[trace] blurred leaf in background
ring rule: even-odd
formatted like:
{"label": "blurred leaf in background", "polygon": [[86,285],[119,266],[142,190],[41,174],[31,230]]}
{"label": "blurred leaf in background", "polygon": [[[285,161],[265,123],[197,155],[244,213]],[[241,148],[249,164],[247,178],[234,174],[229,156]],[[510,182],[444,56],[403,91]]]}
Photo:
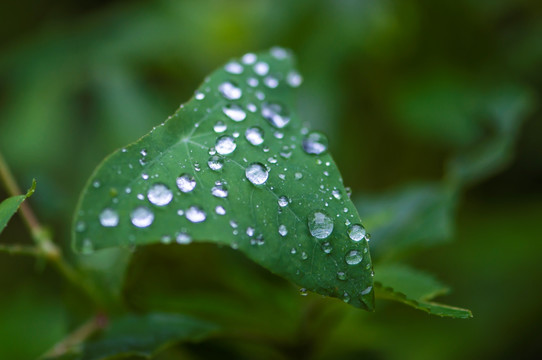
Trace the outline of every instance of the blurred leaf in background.
{"label": "blurred leaf in background", "polygon": [[[99,161],[115,149],[139,138],[189,98],[207,73],[233,56],[278,45],[293,49],[305,80],[298,99],[300,118],[328,134],[330,147],[346,184],[369,201],[358,204],[376,209],[361,220],[373,223],[371,246],[379,256],[396,241],[409,246],[408,265],[434,273],[454,290],[445,301],[470,307],[476,318],[461,322],[431,317],[382,301],[374,315],[353,311],[340,302],[298,296],[296,287],[255,269],[230,251],[190,248],[181,265],[162,248],[137,249],[123,294],[131,307],[149,311],[186,311],[218,319],[221,325],[237,322],[239,331],[262,327],[258,341],[212,339],[199,344],[179,346],[163,354],[162,359],[186,353],[195,359],[218,353],[235,358],[294,358],[343,359],[365,357],[379,359],[536,358],[541,349],[538,279],[542,277],[540,266],[539,221],[542,207],[541,98],[542,92],[542,4],[535,0],[354,1],[168,1],[60,1],[50,3],[34,1],[0,3],[0,148],[23,185],[37,177],[41,190],[27,200],[65,248],[69,243],[69,222],[80,190]],[[80,300],[61,287],[58,277],[30,260],[0,254],[0,317],[7,319],[0,324],[0,359],[35,358],[57,342],[86,315]],[[2,234],[2,243],[28,243],[30,239],[16,216]],[[97,269],[114,265],[113,254],[87,266]],[[202,270],[197,254],[211,254],[216,261]],[[416,224],[416,214],[429,214],[431,227]],[[395,228],[383,229],[384,218],[397,220]],[[418,246],[438,239],[438,247]],[[194,279],[195,273],[206,275],[199,284]],[[219,276],[234,268],[236,276]],[[406,252],[393,255],[406,261]],[[18,336],[31,331],[33,337]],[[206,307],[203,298],[215,305]]]}

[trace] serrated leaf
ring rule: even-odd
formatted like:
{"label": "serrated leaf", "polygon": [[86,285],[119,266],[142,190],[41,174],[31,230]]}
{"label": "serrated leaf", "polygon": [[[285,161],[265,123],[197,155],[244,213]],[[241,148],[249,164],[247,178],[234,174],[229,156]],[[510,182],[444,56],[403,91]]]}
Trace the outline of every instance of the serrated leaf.
{"label": "serrated leaf", "polygon": [[36,182],[34,179],[32,185],[25,195],[19,195],[10,197],[6,199],[0,203],[0,234],[4,230],[8,222],[11,218],[17,211],[22,203],[35,192]]}
{"label": "serrated leaf", "polygon": [[435,297],[449,293],[449,288],[441,283],[431,275],[404,265],[392,264],[394,265],[380,265],[375,268],[375,286],[377,293],[377,297],[401,302],[417,309],[425,311],[431,314],[444,317],[463,318],[471,318],[472,314],[469,310],[442,304],[431,301]]}
{"label": "serrated leaf", "polygon": [[438,184],[430,183],[426,184],[412,185],[406,187],[376,195],[361,195],[356,198],[356,204],[360,215],[364,220],[365,225],[371,230],[371,235],[374,240],[372,248],[373,256],[389,255],[416,246],[426,246],[438,244],[449,240],[452,234],[456,197],[455,193]]}
{"label": "serrated leaf", "polygon": [[295,113],[293,92],[302,79],[293,66],[293,59],[286,50],[275,48],[269,53],[249,54],[228,64],[211,75],[196,93],[196,97],[183,106],[163,124],[134,144],[113,154],[95,171],[82,195],[74,222],[74,249],[83,253],[114,246],[130,246],[157,243],[204,241],[228,245],[241,251],[261,265],[309,290],[349,301],[355,307],[373,309],[372,266],[363,228],[354,226],[355,234],[349,236],[352,226],[361,224],[357,211],[345,192],[340,174],[327,150],[327,139],[320,133],[308,133]]}
{"label": "serrated leaf", "polygon": [[205,338],[217,330],[217,326],[201,320],[178,314],[153,313],[144,315],[127,315],[113,320],[99,337],[82,345],[81,349],[76,349],[70,354],[66,354],[53,359],[101,360],[126,358],[133,356],[149,358],[161,350],[183,341],[199,341]]}

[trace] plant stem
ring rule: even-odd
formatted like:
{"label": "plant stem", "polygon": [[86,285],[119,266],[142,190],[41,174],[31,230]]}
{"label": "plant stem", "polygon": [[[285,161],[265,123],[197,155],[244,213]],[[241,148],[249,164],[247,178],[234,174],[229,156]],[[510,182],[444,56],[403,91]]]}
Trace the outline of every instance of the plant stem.
{"label": "plant stem", "polygon": [[108,318],[103,314],[98,314],[83,324],[58,343],[50,350],[42,356],[42,358],[55,357],[62,355],[68,352],[70,349],[83,342],[97,332],[103,329],[107,326]]}
{"label": "plant stem", "polygon": [[37,247],[33,246],[13,245],[6,245],[0,244],[0,252],[4,252],[13,255],[25,255],[34,256],[38,257],[43,255],[42,254]]}
{"label": "plant stem", "polygon": [[[8,193],[12,196],[23,194],[22,193],[15,179],[10,170],[8,165],[0,150],[0,177],[3,181],[6,189]],[[30,207],[27,203],[23,202],[20,207],[20,213],[26,225],[32,233],[36,231],[40,231],[42,228],[40,224],[35,215]],[[36,235],[32,234],[33,238]]]}
{"label": "plant stem", "polygon": [[[94,288],[80,273],[63,258],[61,249],[53,242],[48,231],[43,228],[28,203],[23,202],[20,207],[20,213],[31,234],[36,246],[32,247],[13,245],[7,246],[2,246],[0,250],[13,254],[30,254],[43,257],[50,261],[60,274],[64,276],[67,280],[82,291],[99,307],[101,307],[102,302]],[[10,169],[0,151],[0,178],[4,182],[6,190],[10,196],[20,195],[21,192]]]}

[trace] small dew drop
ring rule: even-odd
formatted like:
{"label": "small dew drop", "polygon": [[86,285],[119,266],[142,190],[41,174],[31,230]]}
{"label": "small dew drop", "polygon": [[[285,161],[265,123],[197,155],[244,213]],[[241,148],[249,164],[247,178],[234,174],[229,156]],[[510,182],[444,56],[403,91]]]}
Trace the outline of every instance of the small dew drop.
{"label": "small dew drop", "polygon": [[222,133],[227,130],[227,125],[221,121],[218,121],[214,126],[213,128],[216,133]]}
{"label": "small dew drop", "polygon": [[186,193],[193,191],[197,184],[195,178],[191,175],[185,173],[180,176],[176,179],[176,182],[177,186],[181,192]]}
{"label": "small dew drop", "polygon": [[273,89],[277,87],[278,87],[279,83],[278,79],[275,79],[277,78],[270,76],[268,76],[264,78],[264,84],[269,88]]}
{"label": "small dew drop", "polygon": [[302,76],[297,72],[295,71],[290,71],[292,72],[288,73],[286,81],[287,81],[288,85],[295,88],[300,86],[303,80]]}
{"label": "small dew drop", "polygon": [[219,156],[215,155],[214,155],[209,158],[208,163],[209,168],[214,171],[219,171],[223,168],[224,162],[223,158]]}
{"label": "small dew drop", "polygon": [[308,224],[311,235],[318,239],[325,239],[329,237],[333,231],[334,225],[332,218],[328,216],[325,212],[321,211],[317,211],[310,215],[308,219]]}
{"label": "small dew drop", "polygon": [[271,123],[271,125],[277,128],[283,128],[290,122],[290,118],[286,108],[281,105],[277,103],[266,103],[268,102],[262,104],[261,113],[264,118]]}
{"label": "small dew drop", "polygon": [[343,272],[337,272],[337,278],[342,281],[348,280],[347,279],[347,275]]}
{"label": "small dew drop", "polygon": [[176,243],[179,244],[190,244],[192,241],[192,239],[189,234],[188,234],[184,232],[180,232],[176,237]]}
{"label": "small dew drop", "polygon": [[171,202],[173,198],[173,193],[166,185],[159,183],[152,185],[147,194],[148,200],[153,204],[157,206],[165,206]]}
{"label": "small dew drop", "polygon": [[234,104],[229,104],[225,106],[224,106],[222,110],[223,110],[224,114],[230,118],[232,120],[238,122],[245,120],[246,116],[246,114],[244,110],[239,106]]}
{"label": "small dew drop", "polygon": [[242,73],[244,69],[242,65],[236,62],[233,62],[233,61],[225,65],[225,69],[228,73],[233,74],[240,74]]}
{"label": "small dew drop", "polygon": [[225,215],[226,213],[226,211],[224,207],[219,205],[220,206],[216,206],[215,211],[216,214],[219,215]]}
{"label": "small dew drop", "polygon": [[109,208],[105,208],[101,213],[99,217],[101,225],[105,227],[115,227],[118,225],[119,221],[119,217],[118,213],[114,210]]}
{"label": "small dew drop", "polygon": [[312,132],[307,135],[303,141],[302,145],[305,152],[309,154],[319,155],[327,151],[328,145],[328,141],[325,135],[321,133],[317,132]]}
{"label": "small dew drop", "polygon": [[133,225],[139,228],[143,228],[147,227],[151,225],[154,219],[154,215],[153,212],[146,208],[141,206],[142,207],[138,207],[132,211],[131,216],[131,221]]}
{"label": "small dew drop", "polygon": [[223,97],[229,100],[236,100],[241,98],[242,94],[242,90],[235,84],[231,82],[227,81],[219,85],[218,89],[220,93],[221,93]]}
{"label": "small dew drop", "polygon": [[223,185],[216,185],[212,188],[211,192],[213,196],[221,198],[225,198],[228,196],[228,192],[227,188]]}
{"label": "small dew drop", "polygon": [[248,65],[254,64],[256,62],[257,58],[255,54],[251,53],[246,53],[242,58],[242,63]]}
{"label": "small dew drop", "polygon": [[252,184],[257,185],[261,185],[265,183],[268,179],[269,173],[265,166],[262,164],[257,162],[253,163],[246,168],[245,173],[246,177]]}
{"label": "small dew drop", "polygon": [[190,206],[187,210],[185,214],[187,219],[191,222],[194,223],[198,223],[202,222],[206,220],[206,214],[203,210],[196,206]]}
{"label": "small dew drop", "polygon": [[358,224],[354,224],[349,228],[348,233],[350,239],[357,242],[361,241],[365,236],[366,235],[366,231],[364,227],[363,226]]}
{"label": "small dew drop", "polygon": [[288,231],[285,225],[283,224],[281,224],[278,229],[279,234],[284,237],[285,236],[288,234]]}
{"label": "small dew drop", "polygon": [[269,66],[267,63],[263,62],[257,62],[253,67],[254,72],[259,75],[262,76],[266,76],[269,71]]}
{"label": "small dew drop", "polygon": [[215,147],[218,154],[225,155],[231,154],[236,148],[236,143],[234,138],[228,135],[224,135],[219,137],[216,141],[216,143]]}
{"label": "small dew drop", "polygon": [[278,204],[280,207],[284,207],[288,205],[289,204],[289,200],[288,197],[284,196],[280,196],[278,200]]}
{"label": "small dew drop", "polygon": [[346,263],[350,265],[355,265],[359,264],[362,260],[363,258],[361,254],[360,254],[358,250],[351,250],[346,254],[345,259]]}
{"label": "small dew drop", "polygon": [[255,146],[261,145],[264,141],[263,137],[264,133],[262,129],[258,127],[251,127],[246,130],[245,135],[246,140],[251,144]]}

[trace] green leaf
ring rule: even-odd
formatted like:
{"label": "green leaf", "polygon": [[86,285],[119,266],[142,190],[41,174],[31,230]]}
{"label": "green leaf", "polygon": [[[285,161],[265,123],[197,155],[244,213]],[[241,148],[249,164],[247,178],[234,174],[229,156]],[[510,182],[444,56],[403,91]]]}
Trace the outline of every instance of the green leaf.
{"label": "green leaf", "polygon": [[515,86],[509,86],[496,89],[488,97],[486,107],[487,120],[484,125],[487,135],[457,152],[447,164],[447,175],[452,184],[459,186],[471,184],[484,179],[503,169],[511,160],[513,156],[515,143],[517,139],[522,122],[534,107],[534,98],[529,89]]}
{"label": "green leaf", "polygon": [[127,315],[113,320],[103,333],[96,339],[86,343],[74,354],[63,355],[66,359],[89,360],[99,360],[123,358],[134,356],[149,358],[161,350],[183,341],[188,342],[199,341],[207,337],[217,330],[216,325],[183,315],[162,313],[152,313],[145,315]]}
{"label": "green leaf", "polygon": [[437,183],[413,185],[378,195],[363,195],[356,198],[356,204],[360,215],[364,220],[365,225],[371,230],[373,256],[389,255],[416,246],[425,246],[438,244],[449,240],[452,235],[453,223],[456,198],[455,194]]}
{"label": "green leaf", "polygon": [[4,200],[0,204],[0,234],[4,230],[12,216],[16,213],[23,201],[29,197],[34,193],[37,181],[33,180],[32,186],[25,195],[21,195],[13,196]]}
{"label": "green leaf", "polygon": [[441,283],[431,275],[425,273],[404,265],[392,264],[394,265],[380,265],[375,268],[375,286],[377,293],[377,297],[401,302],[417,309],[425,311],[431,314],[444,317],[461,318],[471,318],[472,314],[469,310],[450,306],[430,301],[437,296],[449,293],[449,288]]}
{"label": "green leaf", "polygon": [[[321,134],[304,128],[294,110],[293,92],[302,79],[294,68],[292,56],[284,49],[274,48],[269,53],[251,54],[230,63],[207,78],[192,100],[183,106],[163,124],[135,143],[113,154],[95,171],[83,192],[74,221],[74,249],[83,253],[114,246],[131,246],[158,243],[187,243],[191,241],[204,241],[227,245],[240,250],[257,263],[309,290],[348,301],[355,307],[373,309],[372,266],[367,244],[358,214],[343,185],[340,174],[327,150],[327,139]],[[202,267],[207,259],[201,258]]]}

